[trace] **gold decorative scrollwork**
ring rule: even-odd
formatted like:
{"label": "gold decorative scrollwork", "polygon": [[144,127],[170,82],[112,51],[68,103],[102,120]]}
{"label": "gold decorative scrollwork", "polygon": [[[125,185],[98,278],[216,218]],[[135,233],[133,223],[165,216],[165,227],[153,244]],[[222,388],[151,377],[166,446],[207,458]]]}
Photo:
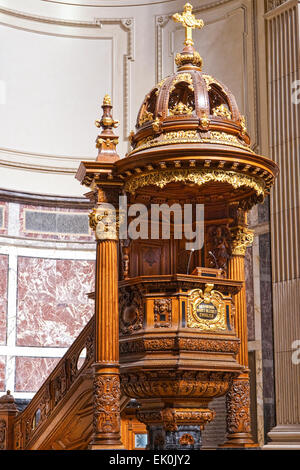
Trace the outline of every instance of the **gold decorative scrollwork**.
{"label": "gold decorative scrollwork", "polygon": [[235,189],[246,187],[253,189],[257,195],[264,195],[265,187],[264,183],[257,180],[254,177],[241,174],[237,172],[217,170],[195,170],[177,168],[179,169],[154,171],[150,173],[136,175],[129,179],[125,184],[125,190],[133,194],[139,188],[150,185],[154,185],[162,188],[172,182],[189,182],[194,183],[200,186],[207,183],[212,182],[228,183]]}
{"label": "gold decorative scrollwork", "polygon": [[193,82],[192,77],[190,73],[180,73],[182,74],[178,74],[174,80],[173,79],[172,85],[169,92],[171,94],[172,92],[175,88],[178,83],[183,82],[184,82],[190,85],[187,87],[192,91],[194,91]]}
{"label": "gold decorative scrollwork", "polygon": [[210,121],[207,115],[208,114],[204,114],[201,119],[200,122],[201,120],[201,125],[203,128],[204,129],[208,129],[209,127]]}
{"label": "gold decorative scrollwork", "polygon": [[[211,132],[209,137],[201,137],[197,131],[174,131],[165,133],[161,139],[149,137],[145,140],[141,140],[133,151],[128,155],[132,155],[138,151],[159,146],[172,144],[193,143],[207,143],[227,145],[233,146],[254,154],[252,150],[249,146],[242,142],[234,135],[223,132]],[[201,120],[201,124],[203,128],[207,129],[209,125],[209,118],[204,116]],[[159,132],[161,123],[157,118],[153,123],[153,129],[157,132]]]}
{"label": "gold decorative scrollwork", "polygon": [[177,53],[175,58],[175,62],[178,67],[182,67],[186,64],[191,64],[201,69],[202,65],[202,59],[200,55],[197,51],[195,51],[191,54],[185,54]]}
{"label": "gold decorative scrollwork", "polygon": [[246,228],[240,228],[236,229],[232,229],[232,254],[235,256],[245,256],[246,252],[246,249],[252,245],[254,240],[254,231]]}
{"label": "gold decorative scrollwork", "polygon": [[207,331],[227,330],[226,307],[226,299],[220,292],[213,290],[214,284],[206,284],[204,292],[200,289],[195,290],[190,294],[188,310],[187,323],[188,328],[196,328]]}
{"label": "gold decorative scrollwork", "polygon": [[139,119],[139,126],[141,126],[145,123],[153,120],[153,113],[149,112],[146,110],[145,109]]}
{"label": "gold decorative scrollwork", "polygon": [[224,117],[228,119],[232,119],[232,114],[228,108],[223,104],[221,104],[221,105],[213,109],[213,115],[215,116]]}
{"label": "gold decorative scrollwork", "polygon": [[97,208],[92,211],[89,215],[89,223],[91,228],[95,231],[95,235],[97,240],[118,240],[118,226],[116,216],[116,211],[108,208],[103,208],[99,209]]}
{"label": "gold decorative scrollwork", "polygon": [[240,134],[245,135],[247,133],[246,120],[244,116],[241,116],[240,123],[240,124],[242,128],[242,133]]}
{"label": "gold decorative scrollwork", "polygon": [[191,115],[193,112],[193,108],[188,106],[181,102],[179,102],[179,103],[169,110],[170,115],[184,115],[182,114]]}
{"label": "gold decorative scrollwork", "polygon": [[214,84],[216,84],[227,96],[227,94],[223,86],[213,77],[209,75],[205,74],[203,74],[202,77],[205,81],[206,83],[207,91],[210,91],[211,89],[211,85]]}
{"label": "gold decorative scrollwork", "polygon": [[96,142],[96,148],[100,148],[102,144],[103,145],[107,145],[105,146],[110,147],[112,144],[117,145],[118,145],[118,139],[117,137],[112,139],[108,138],[103,138],[99,137]]}
{"label": "gold decorative scrollwork", "polygon": [[[231,134],[230,134],[223,132],[211,132],[209,140],[208,138],[202,140],[212,141],[211,142],[228,144],[245,148],[246,146],[241,144],[241,143],[237,137]],[[247,145],[247,150],[251,150],[250,149]]]}

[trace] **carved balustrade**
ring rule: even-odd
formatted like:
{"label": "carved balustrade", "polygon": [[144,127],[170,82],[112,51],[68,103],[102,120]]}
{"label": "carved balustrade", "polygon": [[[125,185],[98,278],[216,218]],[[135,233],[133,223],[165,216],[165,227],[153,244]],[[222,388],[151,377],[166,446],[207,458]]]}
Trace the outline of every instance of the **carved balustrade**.
{"label": "carved balustrade", "polygon": [[24,411],[17,416],[14,425],[14,450],[28,449],[41,433],[45,427],[47,427],[50,421],[60,409],[65,397],[70,396],[89,371],[94,359],[94,317],[93,317],[59,362],[42,386],[38,391]]}

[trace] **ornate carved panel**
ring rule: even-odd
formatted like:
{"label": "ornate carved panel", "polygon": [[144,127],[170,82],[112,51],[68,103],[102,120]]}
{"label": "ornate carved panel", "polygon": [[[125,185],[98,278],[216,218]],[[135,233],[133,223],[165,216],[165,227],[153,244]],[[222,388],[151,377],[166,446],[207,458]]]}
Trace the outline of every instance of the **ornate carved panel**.
{"label": "ornate carved panel", "polygon": [[115,375],[101,375],[96,374],[94,378],[94,407],[93,424],[94,430],[98,433],[108,433],[119,432],[120,426],[119,405],[120,407],[120,384],[119,377]]}
{"label": "ornate carved panel", "polygon": [[121,334],[125,335],[129,335],[138,330],[143,328],[143,309],[144,309],[142,296],[139,289],[134,288],[128,289],[120,289],[119,302],[120,328]]}
{"label": "ornate carved panel", "polygon": [[155,299],[154,302],[154,327],[157,328],[165,327],[167,328],[171,327],[172,321],[172,300],[168,298],[163,298],[161,299]]}

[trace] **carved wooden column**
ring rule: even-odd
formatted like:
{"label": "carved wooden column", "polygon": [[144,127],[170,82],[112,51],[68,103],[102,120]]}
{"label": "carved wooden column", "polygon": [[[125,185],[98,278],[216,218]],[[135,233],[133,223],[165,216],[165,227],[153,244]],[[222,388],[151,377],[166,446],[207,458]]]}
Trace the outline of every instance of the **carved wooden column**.
{"label": "carved wooden column", "polygon": [[0,397],[0,450],[14,450],[14,419],[18,412],[17,408],[15,404],[14,397],[10,393],[10,391],[7,391],[7,394]]}
{"label": "carved wooden column", "polygon": [[113,128],[118,127],[118,121],[113,120],[111,98],[105,94],[102,106],[103,116],[94,123],[101,131],[96,140],[98,151],[96,162],[87,161],[82,162],[77,172],[76,177],[82,184],[90,188],[91,192],[85,195],[96,205],[90,215],[90,226],[95,232],[97,242],[96,253],[95,315],[95,351],[94,376],[94,398],[93,437],[89,447],[91,449],[123,448],[120,439],[120,389],[119,366],[119,330],[118,307],[118,222],[119,196],[123,183],[115,176],[114,163],[120,159],[115,149],[119,139],[114,133]]}
{"label": "carved wooden column", "polygon": [[228,279],[243,281],[244,285],[240,292],[235,297],[235,327],[237,335],[241,341],[237,361],[246,368],[238,377],[234,379],[226,397],[227,419],[227,440],[223,447],[244,447],[254,445],[251,434],[250,399],[250,384],[248,364],[247,313],[246,301],[245,278],[245,255],[247,247],[252,245],[254,238],[254,233],[246,228],[246,226],[238,226],[232,230],[233,239],[232,242],[232,256],[228,263]]}
{"label": "carved wooden column", "polygon": [[118,190],[110,187],[108,191],[98,189],[98,199],[102,199],[102,203],[90,215],[90,225],[95,231],[97,241],[96,256],[95,317],[95,351],[94,376],[94,411],[93,424],[94,432],[90,450],[115,448],[123,448],[120,438],[120,388],[119,365],[119,332],[118,309],[118,233],[116,217],[117,212],[105,206],[109,204],[115,204],[118,197]]}

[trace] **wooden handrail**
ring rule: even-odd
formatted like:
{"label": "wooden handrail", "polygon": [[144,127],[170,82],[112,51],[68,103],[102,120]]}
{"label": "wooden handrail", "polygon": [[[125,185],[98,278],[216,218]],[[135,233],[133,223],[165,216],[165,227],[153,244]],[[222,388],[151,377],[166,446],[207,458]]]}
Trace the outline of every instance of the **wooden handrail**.
{"label": "wooden handrail", "polygon": [[[14,449],[25,449],[30,447],[30,442],[35,438],[38,431],[49,423],[49,419],[52,417],[65,396],[83,376],[91,366],[94,361],[94,316],[91,319],[73,343],[52,372],[35,395],[24,411],[16,416],[14,428]],[[84,349],[86,349],[86,355],[83,364],[79,365],[79,359]]]}

